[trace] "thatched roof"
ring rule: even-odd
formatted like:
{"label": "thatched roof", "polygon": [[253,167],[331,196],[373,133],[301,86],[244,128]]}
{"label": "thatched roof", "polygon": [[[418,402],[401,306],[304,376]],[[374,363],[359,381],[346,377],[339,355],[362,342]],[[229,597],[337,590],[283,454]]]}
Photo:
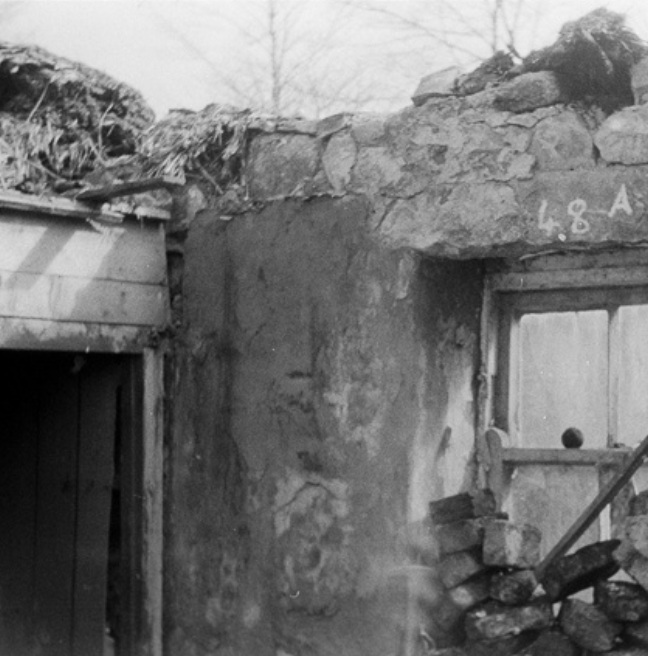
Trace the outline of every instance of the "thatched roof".
{"label": "thatched roof", "polygon": [[33,193],[51,189],[64,189],[109,159],[135,153],[140,133],[152,124],[155,115],[138,92],[97,70],[52,54],[41,48],[0,43],[0,189],[15,189]]}
{"label": "thatched roof", "polygon": [[250,126],[259,123],[261,117],[250,110],[241,110],[228,106],[212,104],[200,111],[180,110],[172,111],[168,117],[153,125],[143,134],[139,149],[140,161],[143,173],[154,176],[167,175],[182,177],[193,174],[209,181],[218,193],[232,183],[239,181]]}

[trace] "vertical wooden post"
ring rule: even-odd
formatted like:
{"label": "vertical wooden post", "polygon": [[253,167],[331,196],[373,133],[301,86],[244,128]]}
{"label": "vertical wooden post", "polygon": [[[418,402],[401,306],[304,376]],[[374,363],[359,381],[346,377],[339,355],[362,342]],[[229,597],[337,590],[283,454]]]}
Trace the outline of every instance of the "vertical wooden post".
{"label": "vertical wooden post", "polygon": [[487,486],[493,493],[495,497],[497,511],[501,511],[504,494],[504,473],[502,451],[503,442],[508,442],[508,437],[505,432],[493,427],[487,430],[484,437],[489,456],[488,469],[486,473],[486,480]]}
{"label": "vertical wooden post", "polygon": [[162,583],[163,551],[163,446],[164,418],[163,407],[164,391],[163,368],[163,354],[159,351],[148,348],[143,351],[143,496],[143,540],[142,561],[144,604],[143,628],[146,648],[144,656],[162,656]]}

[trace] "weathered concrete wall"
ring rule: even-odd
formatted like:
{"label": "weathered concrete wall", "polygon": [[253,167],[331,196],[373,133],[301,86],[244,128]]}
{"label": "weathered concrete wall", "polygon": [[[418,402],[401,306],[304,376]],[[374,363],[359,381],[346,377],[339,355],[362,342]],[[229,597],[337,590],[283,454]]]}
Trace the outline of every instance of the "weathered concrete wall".
{"label": "weathered concrete wall", "polygon": [[404,250],[387,250],[369,236],[370,208],[361,198],[284,203],[225,223],[216,212],[203,212],[193,222],[185,248],[184,305],[185,322],[174,383],[174,427],[169,471],[167,564],[167,598],[171,600],[166,617],[168,654],[187,656],[213,654],[305,654],[384,655],[402,653],[406,615],[403,532],[406,522],[423,517],[429,500],[460,489],[469,477],[475,417],[474,398],[480,294],[480,264],[429,261]]}

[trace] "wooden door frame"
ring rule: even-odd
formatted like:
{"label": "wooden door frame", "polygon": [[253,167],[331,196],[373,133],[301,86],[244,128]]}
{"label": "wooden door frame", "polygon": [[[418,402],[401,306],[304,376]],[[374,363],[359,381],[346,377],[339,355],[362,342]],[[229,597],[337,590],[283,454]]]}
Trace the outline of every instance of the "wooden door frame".
{"label": "wooden door frame", "polygon": [[143,631],[142,656],[162,656],[163,576],[163,489],[164,452],[163,448],[164,434],[164,355],[159,349],[145,348],[142,354],[143,386],[142,421],[142,528],[141,569],[143,577],[142,603]]}
{"label": "wooden door frame", "polygon": [[140,503],[129,513],[134,531],[129,537],[131,554],[129,628],[135,639],[129,646],[129,656],[162,656],[163,578],[163,530],[164,454],[164,349],[145,348],[139,353],[135,353],[126,373],[124,401],[128,404],[124,428],[128,433],[127,443],[131,451],[131,463],[137,464],[137,470],[133,475],[131,494],[136,498],[140,498]]}
{"label": "wooden door frame", "polygon": [[[98,349],[93,352],[119,356],[124,355],[132,357],[125,381],[130,389],[126,390],[125,400],[128,405],[124,427],[128,432],[129,442],[137,453],[136,495],[142,495],[134,522],[132,576],[138,580],[136,590],[132,592],[132,624],[135,628],[136,640],[131,646],[131,656],[162,656],[163,578],[163,539],[164,395],[164,349],[147,347],[140,350],[130,350],[122,353],[109,350]],[[22,349],[20,343],[10,349],[0,348],[0,352],[5,350],[31,352],[65,351],[82,355],[87,351],[71,349],[52,348],[45,344],[39,349],[31,341]]]}

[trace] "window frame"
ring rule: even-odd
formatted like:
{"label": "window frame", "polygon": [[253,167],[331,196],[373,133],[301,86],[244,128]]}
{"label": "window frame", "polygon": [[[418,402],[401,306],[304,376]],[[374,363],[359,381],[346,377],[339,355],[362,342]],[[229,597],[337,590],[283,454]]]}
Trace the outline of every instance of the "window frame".
{"label": "window frame", "polygon": [[[617,433],[618,416],[619,348],[620,338],[617,308],[628,305],[648,304],[648,248],[638,248],[626,251],[574,254],[550,254],[518,260],[494,260],[486,262],[485,285],[482,316],[479,428],[478,449],[483,450],[485,432],[494,427],[502,430],[508,438],[502,453],[505,462],[531,462],[551,464],[590,464],[617,463],[625,457],[627,450],[610,449]],[[521,315],[528,313],[606,309],[610,312],[608,338],[608,448],[576,450],[522,447],[515,444],[515,431],[511,431],[510,420],[516,406],[515,383],[508,372],[519,372],[513,346],[518,338],[517,330]]]}

